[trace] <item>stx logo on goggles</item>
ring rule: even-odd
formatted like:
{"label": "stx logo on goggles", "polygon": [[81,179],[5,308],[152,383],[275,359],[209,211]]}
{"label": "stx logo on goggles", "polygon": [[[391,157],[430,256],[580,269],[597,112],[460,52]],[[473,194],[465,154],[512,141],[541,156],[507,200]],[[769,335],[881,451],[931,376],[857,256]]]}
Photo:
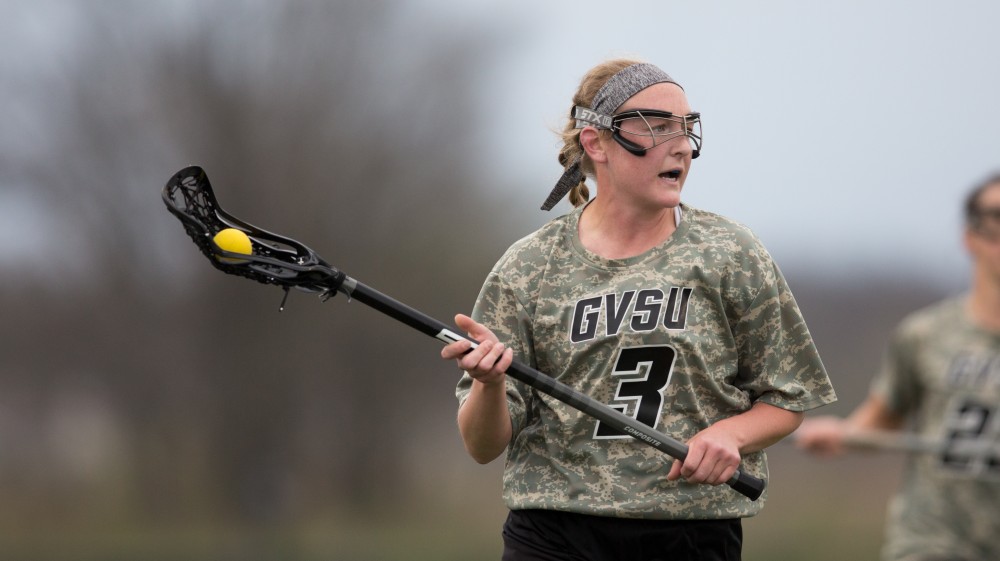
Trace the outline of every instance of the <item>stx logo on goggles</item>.
{"label": "stx logo on goggles", "polygon": [[580,122],[592,124],[602,128],[609,129],[612,127],[612,117],[599,113],[588,108],[578,106],[574,106],[573,116],[577,121],[576,128],[582,128],[587,125]]}

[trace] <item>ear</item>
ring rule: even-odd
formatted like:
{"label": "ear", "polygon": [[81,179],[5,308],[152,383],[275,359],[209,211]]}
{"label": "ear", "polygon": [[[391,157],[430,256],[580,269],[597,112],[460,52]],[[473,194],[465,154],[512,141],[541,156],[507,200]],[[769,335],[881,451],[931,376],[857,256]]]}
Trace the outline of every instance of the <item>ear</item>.
{"label": "ear", "polygon": [[587,126],[580,131],[580,143],[586,153],[593,163],[605,163],[607,159],[606,149],[599,131],[595,127]]}
{"label": "ear", "polygon": [[972,256],[976,256],[977,247],[976,243],[975,234],[967,227],[966,227],[963,234],[963,243],[967,252]]}

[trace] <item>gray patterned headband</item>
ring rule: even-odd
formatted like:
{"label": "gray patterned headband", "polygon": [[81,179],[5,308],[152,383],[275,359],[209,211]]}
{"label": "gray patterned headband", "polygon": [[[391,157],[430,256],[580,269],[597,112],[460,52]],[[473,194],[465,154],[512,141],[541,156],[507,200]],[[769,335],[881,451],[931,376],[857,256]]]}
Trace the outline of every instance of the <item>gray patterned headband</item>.
{"label": "gray patterned headband", "polygon": [[[572,116],[577,119],[576,128],[582,128],[588,124],[593,124],[601,128],[610,128],[611,116],[622,104],[637,93],[654,84],[666,82],[677,84],[670,76],[653,64],[645,63],[638,63],[627,67],[612,76],[599,90],[595,96],[590,108],[574,107]],[[580,168],[581,160],[579,158],[566,168],[540,209],[548,211],[557,203],[575,186],[583,180],[583,173]]]}

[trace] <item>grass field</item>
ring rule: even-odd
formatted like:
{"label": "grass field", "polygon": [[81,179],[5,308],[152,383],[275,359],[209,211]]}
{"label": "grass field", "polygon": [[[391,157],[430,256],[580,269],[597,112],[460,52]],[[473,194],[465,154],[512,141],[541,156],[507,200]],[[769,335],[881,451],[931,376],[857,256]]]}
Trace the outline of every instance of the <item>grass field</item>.
{"label": "grass field", "polygon": [[[418,503],[378,508],[366,513],[340,513],[320,516],[307,520],[250,527],[208,520],[170,525],[115,524],[84,522],[59,527],[13,528],[7,524],[0,534],[0,558],[27,561],[274,561],[496,561],[501,553],[500,529],[506,512],[495,492],[495,465],[483,474],[484,485],[472,487],[434,504],[432,491]],[[768,502],[761,515],[744,521],[744,561],[841,561],[845,559],[876,560],[881,539],[885,502],[897,483],[899,457],[873,456],[822,462],[797,458],[794,450],[780,449],[772,453],[772,478]]]}

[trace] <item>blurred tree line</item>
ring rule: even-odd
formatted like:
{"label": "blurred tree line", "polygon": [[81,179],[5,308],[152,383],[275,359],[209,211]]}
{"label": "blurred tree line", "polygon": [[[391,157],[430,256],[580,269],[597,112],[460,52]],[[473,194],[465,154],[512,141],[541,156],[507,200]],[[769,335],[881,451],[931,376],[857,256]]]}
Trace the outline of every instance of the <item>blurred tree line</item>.
{"label": "blurred tree line", "polygon": [[[473,84],[502,38],[487,29],[453,27],[440,34],[425,20],[413,26],[405,2],[236,1],[153,3],[114,1],[79,3],[48,0],[17,4],[7,36],[58,35],[25,63],[9,50],[0,59],[8,119],[0,138],[0,181],[9,236],[0,255],[0,533],[0,553],[23,531],[70,527],[86,519],[110,526],[225,522],[264,528],[340,513],[371,517],[412,505],[427,513],[435,497],[456,501],[466,516],[480,509],[477,496],[499,503],[498,465],[484,472],[462,456],[454,424],[456,371],[438,358],[438,343],[341,296],[324,304],[294,291],[280,314],[281,290],[222,275],[206,262],[159,199],[163,183],[179,168],[196,163],[206,168],[224,209],[258,226],[299,239],[354,277],[443,321],[470,309],[483,277],[502,251],[529,226],[504,207],[503,188],[474,132],[479,124]],[[936,289],[910,283],[904,291],[890,281],[838,283],[786,270],[832,374],[864,370],[853,385],[838,383],[844,413],[860,398],[887,331],[906,310],[940,296]]]}
{"label": "blurred tree line", "polygon": [[[477,117],[470,84],[490,36],[474,28],[442,35],[406,25],[392,1],[366,2],[215,2],[174,7],[133,2],[43,3],[36,9],[73,19],[66,47],[49,54],[49,66],[20,68],[4,88],[36,113],[19,117],[34,127],[3,135],[5,141],[29,146],[1,154],[0,178],[8,192],[41,207],[57,230],[36,233],[47,242],[40,253],[4,263],[0,409],[4,416],[0,479],[6,506],[19,505],[17,520],[69,516],[96,503],[109,517],[134,512],[160,520],[201,514],[265,522],[336,504],[352,510],[390,499],[415,486],[406,460],[427,441],[452,437],[454,371],[440,361],[433,341],[341,297],[323,305],[295,292],[279,314],[280,290],[221,275],[207,263],[160,201],[160,188],[174,171],[195,162],[207,170],[223,207],[248,221],[304,241],[354,277],[443,319],[470,308],[480,282],[507,239],[485,245],[463,243],[463,232],[497,229],[496,213],[486,212],[482,175],[466,165]],[[426,420],[428,400],[442,407]],[[412,41],[386,40],[404,32]]]}

